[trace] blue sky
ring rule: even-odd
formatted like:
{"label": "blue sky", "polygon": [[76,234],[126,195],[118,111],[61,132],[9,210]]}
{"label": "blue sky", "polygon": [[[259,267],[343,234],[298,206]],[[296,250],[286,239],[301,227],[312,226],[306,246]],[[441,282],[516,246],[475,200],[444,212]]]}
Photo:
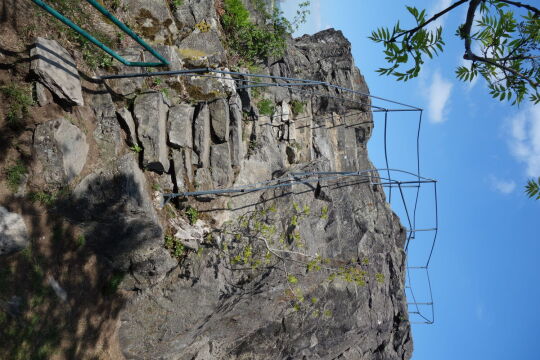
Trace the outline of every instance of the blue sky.
{"label": "blue sky", "polygon": [[[311,33],[331,27],[341,30],[351,42],[355,62],[366,79],[372,94],[412,104],[425,109],[421,142],[423,175],[438,179],[440,231],[430,272],[435,300],[435,325],[413,325],[415,348],[413,360],[521,359],[539,359],[536,343],[538,339],[540,318],[539,301],[540,295],[538,266],[540,250],[539,223],[540,201],[528,200],[522,188],[529,177],[540,176],[540,107],[525,103],[518,107],[492,100],[482,79],[472,84],[455,80],[454,70],[462,61],[463,45],[453,34],[465,17],[465,8],[455,10],[442,20],[447,47],[442,55],[424,66],[421,76],[407,83],[397,82],[392,78],[379,76],[374,71],[382,65],[383,57],[381,47],[367,39],[372,30],[380,26],[392,26],[398,18],[404,28],[411,19],[401,2],[346,0],[312,0],[309,21],[299,29],[298,34]],[[391,166],[414,171],[414,128],[416,119],[411,115],[391,114],[389,125],[389,160]],[[384,167],[382,140],[383,118],[375,116],[375,133],[369,145],[370,155],[377,167]],[[421,194],[422,205],[419,210],[419,225],[429,225],[434,218],[429,191]],[[409,2],[432,13],[450,4],[450,0]],[[412,246],[418,251],[410,257],[422,255],[430,238],[422,233]],[[286,0],[282,7],[288,15],[293,13],[297,0]],[[419,292],[422,296],[423,284],[419,279]]]}

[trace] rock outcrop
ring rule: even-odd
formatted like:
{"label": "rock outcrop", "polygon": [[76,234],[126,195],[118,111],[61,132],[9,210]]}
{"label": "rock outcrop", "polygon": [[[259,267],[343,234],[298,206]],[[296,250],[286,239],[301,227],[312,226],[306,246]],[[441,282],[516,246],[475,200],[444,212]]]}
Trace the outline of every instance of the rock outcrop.
{"label": "rock outcrop", "polygon": [[[74,60],[65,49],[60,46],[56,41],[38,37],[30,52],[31,60],[31,69],[38,78],[40,83],[53,93],[59,99],[70,105],[84,105],[82,90],[79,74]],[[47,101],[41,100],[42,103]]]}
{"label": "rock outcrop", "polygon": [[27,247],[30,241],[26,225],[21,215],[10,212],[0,205],[0,255],[8,255],[19,251]]}

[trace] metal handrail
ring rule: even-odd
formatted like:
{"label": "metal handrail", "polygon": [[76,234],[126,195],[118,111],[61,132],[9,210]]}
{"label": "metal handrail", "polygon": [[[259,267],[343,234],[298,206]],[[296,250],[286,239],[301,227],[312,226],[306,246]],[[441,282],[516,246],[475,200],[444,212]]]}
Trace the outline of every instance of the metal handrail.
{"label": "metal handrail", "polygon": [[169,61],[167,60],[142,39],[132,30],[113,15],[105,8],[95,0],[85,0],[95,8],[112,22],[119,28],[160,61],[161,62],[147,62],[129,61],[114,51],[63,15],[53,8],[41,0],[31,0],[37,5],[88,40],[126,66],[141,67],[153,67],[166,66],[170,65]]}

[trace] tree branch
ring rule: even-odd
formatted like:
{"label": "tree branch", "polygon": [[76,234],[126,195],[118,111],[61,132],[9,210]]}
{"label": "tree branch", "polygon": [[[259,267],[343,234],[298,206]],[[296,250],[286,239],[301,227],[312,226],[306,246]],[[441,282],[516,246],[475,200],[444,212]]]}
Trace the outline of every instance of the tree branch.
{"label": "tree branch", "polygon": [[507,0],[499,0],[497,1],[518,7],[520,7],[525,8],[535,13],[535,16],[540,16],[540,10],[530,5],[524,4],[519,2]]}
{"label": "tree branch", "polygon": [[470,0],[460,0],[449,7],[436,14],[429,19],[425,22],[412,29],[403,32],[398,34],[391,38],[388,42],[394,42],[399,38],[407,34],[414,33],[421,29],[430,23],[457,7],[469,1]]}
{"label": "tree branch", "polygon": [[470,35],[475,16],[476,10],[479,5],[483,0],[471,0],[468,8],[466,21],[463,27],[463,32],[465,47],[465,53],[463,57],[466,61],[467,60],[482,62],[490,64],[504,71],[507,71],[518,77],[519,77],[527,81],[530,85],[537,88],[539,84],[528,77],[513,69],[499,63],[495,59],[479,56],[473,53],[471,49],[471,37]]}

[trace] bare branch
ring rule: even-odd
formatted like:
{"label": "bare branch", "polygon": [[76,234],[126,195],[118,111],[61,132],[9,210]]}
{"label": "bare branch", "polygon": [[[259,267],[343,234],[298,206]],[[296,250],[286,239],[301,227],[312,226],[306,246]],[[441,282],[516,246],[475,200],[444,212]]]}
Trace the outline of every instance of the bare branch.
{"label": "bare branch", "polygon": [[460,0],[449,7],[438,13],[433,16],[425,22],[412,29],[403,32],[398,34],[391,38],[388,42],[394,42],[399,38],[403,36],[408,34],[412,34],[416,32],[445,14],[449,12],[455,8],[469,1],[470,0]]}
{"label": "bare branch", "polygon": [[499,0],[497,1],[518,7],[520,7],[525,8],[535,13],[535,16],[540,16],[540,10],[530,5],[524,4],[519,2],[507,0]]}

